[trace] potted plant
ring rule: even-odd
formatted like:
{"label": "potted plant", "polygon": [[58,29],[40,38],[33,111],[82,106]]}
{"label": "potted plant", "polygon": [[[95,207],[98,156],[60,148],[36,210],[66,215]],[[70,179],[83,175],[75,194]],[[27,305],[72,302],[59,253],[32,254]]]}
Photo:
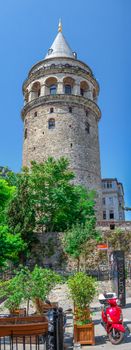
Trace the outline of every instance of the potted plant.
{"label": "potted plant", "polygon": [[48,296],[50,291],[55,287],[55,285],[62,282],[62,277],[58,274],[52,270],[50,269],[41,268],[36,265],[33,271],[32,272],[32,279],[31,298],[32,300],[35,304],[37,313],[42,314],[45,308],[45,300]]}
{"label": "potted plant", "polygon": [[22,267],[20,271],[18,271],[14,277],[8,281],[4,281],[0,283],[0,297],[6,297],[5,305],[10,311],[11,314],[18,314],[19,307],[22,301],[27,303],[27,316],[29,311],[29,303],[31,299],[36,306],[36,310],[39,314],[43,313],[43,304],[48,295],[51,290],[56,284],[61,282],[62,278],[58,274],[53,271],[49,269],[45,269],[41,268],[36,265],[32,272],[26,267]]}
{"label": "potted plant", "polygon": [[92,344],[92,346],[95,342],[94,335],[94,324],[91,317],[89,307],[95,295],[96,291],[96,284],[95,280],[91,277],[87,276],[84,272],[79,272],[72,276],[68,279],[68,285],[72,299],[73,299],[75,307],[74,308],[74,315],[75,313],[74,322],[74,342],[77,343],[77,342],[84,345],[85,344]]}

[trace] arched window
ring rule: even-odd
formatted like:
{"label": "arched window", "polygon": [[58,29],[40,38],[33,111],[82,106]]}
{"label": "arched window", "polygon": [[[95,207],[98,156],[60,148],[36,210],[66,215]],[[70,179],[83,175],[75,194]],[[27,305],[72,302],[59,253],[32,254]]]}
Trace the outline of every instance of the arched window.
{"label": "arched window", "polygon": [[51,77],[49,78],[45,81],[46,91],[46,95],[50,95],[48,94],[52,95],[55,95],[57,92],[57,79],[55,77]]}
{"label": "arched window", "polygon": [[67,84],[66,86],[65,84],[65,94],[71,94],[72,90],[71,85]]}
{"label": "arched window", "polygon": [[35,82],[32,86],[32,99],[38,98],[40,96],[41,92],[41,87],[39,82]]}
{"label": "arched window", "polygon": [[55,119],[54,118],[50,118],[48,121],[48,129],[54,129],[55,127]]}
{"label": "arched window", "polygon": [[87,92],[89,89],[89,87],[86,81],[82,81],[80,84],[80,95],[84,97],[87,97]]}
{"label": "arched window", "polygon": [[50,88],[50,95],[55,95],[57,90],[57,86],[55,85],[51,85]]}
{"label": "arched window", "polygon": [[64,93],[69,95],[72,94],[73,89],[74,85],[75,82],[73,78],[69,77],[65,77],[63,80]]}

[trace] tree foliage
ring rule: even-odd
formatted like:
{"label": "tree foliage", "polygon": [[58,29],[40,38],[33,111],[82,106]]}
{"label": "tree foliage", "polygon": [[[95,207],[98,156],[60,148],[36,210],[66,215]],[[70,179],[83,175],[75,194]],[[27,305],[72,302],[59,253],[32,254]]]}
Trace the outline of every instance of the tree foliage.
{"label": "tree foliage", "polygon": [[70,277],[69,278],[67,283],[70,291],[71,296],[75,304],[78,308],[79,309],[84,311],[85,310],[87,306],[89,306],[93,299],[95,295],[96,291],[96,284],[95,280],[91,277],[87,276],[84,272],[79,272],[74,275]]}
{"label": "tree foliage", "polygon": [[[86,221],[85,224],[81,224],[77,223],[70,228],[66,233],[65,231],[64,240],[64,248],[66,253],[73,258],[77,259],[78,266],[77,267],[79,271],[80,265],[80,256],[86,254],[86,251],[88,246],[88,242],[94,246],[94,242],[98,242],[100,238],[100,234],[99,233],[95,228],[96,220],[94,212],[94,207],[92,202],[92,211],[89,216],[88,216]],[[89,204],[91,207],[91,204],[89,200]]]}
{"label": "tree foliage", "polygon": [[89,216],[93,214],[94,197],[93,193],[88,193],[85,189],[80,186],[76,186],[72,184],[75,176],[73,172],[69,168],[69,161],[61,157],[58,161],[52,158],[48,158],[46,162],[39,164],[32,162],[30,169],[24,168],[22,173],[18,177],[16,194],[10,204],[8,212],[8,220],[9,226],[19,233],[20,231],[23,238],[29,241],[34,230],[36,231],[43,232],[63,231],[72,226],[76,221],[79,223],[84,224]]}
{"label": "tree foliage", "polygon": [[33,271],[31,272],[27,267],[23,267],[18,271],[17,271],[15,276],[11,279],[9,281],[5,281],[0,283],[0,297],[6,297],[6,300],[5,305],[8,309],[12,310],[17,308],[19,307],[21,302],[26,301],[28,306],[30,300],[35,301],[36,298],[39,298],[44,301],[47,297],[49,293],[54,286],[62,281],[62,279],[60,275],[49,269],[45,269],[41,268],[36,265]]}
{"label": "tree foliage", "polygon": [[0,226],[0,268],[1,268],[7,265],[8,261],[17,262],[19,258],[19,253],[24,250],[26,249],[26,245],[21,238],[21,235],[18,233],[14,235],[13,234],[9,232],[8,226],[4,225],[5,226]]}
{"label": "tree foliage", "polygon": [[20,233],[23,240],[27,243],[29,248],[33,238],[33,231],[35,227],[35,213],[32,200],[31,191],[29,184],[30,175],[28,169],[24,169],[24,171],[16,176],[17,177],[10,176],[12,177],[8,180],[16,183],[16,190],[14,195],[12,199],[9,204],[7,214],[7,221],[10,229],[15,233],[19,232]]}
{"label": "tree foliage", "polygon": [[15,188],[14,186],[10,186],[6,180],[1,178],[0,179],[0,225],[5,223],[5,214],[7,206],[9,202],[13,196],[14,192],[15,192]]}
{"label": "tree foliage", "polygon": [[109,247],[115,250],[122,250],[126,253],[130,252],[131,246],[131,232],[129,231],[123,230],[123,229],[118,227],[117,229],[110,231],[110,234],[107,236]]}
{"label": "tree foliage", "polygon": [[1,268],[7,265],[8,261],[11,261],[16,262],[18,259],[19,252],[23,250],[26,246],[22,240],[20,234],[17,232],[16,234],[12,234],[12,232],[10,231],[6,221],[6,213],[9,203],[13,197],[15,192],[15,186],[10,186],[6,180],[7,179],[0,178],[0,268]]}

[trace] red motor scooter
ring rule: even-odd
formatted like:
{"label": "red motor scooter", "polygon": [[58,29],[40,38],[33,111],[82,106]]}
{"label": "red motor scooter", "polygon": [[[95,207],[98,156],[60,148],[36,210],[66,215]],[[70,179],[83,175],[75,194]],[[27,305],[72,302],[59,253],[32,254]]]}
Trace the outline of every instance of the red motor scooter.
{"label": "red motor scooter", "polygon": [[104,327],[112,344],[116,345],[121,343],[120,342],[123,340],[124,334],[126,331],[126,330],[123,324],[123,316],[121,308],[118,305],[119,301],[116,296],[115,293],[108,293],[105,292],[99,296],[99,299],[100,303],[104,305],[104,307],[102,311],[102,324]]}

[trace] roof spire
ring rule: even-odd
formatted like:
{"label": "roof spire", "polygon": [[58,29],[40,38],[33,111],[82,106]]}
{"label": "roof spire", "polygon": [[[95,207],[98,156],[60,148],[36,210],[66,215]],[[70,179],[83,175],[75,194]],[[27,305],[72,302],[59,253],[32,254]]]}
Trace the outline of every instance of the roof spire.
{"label": "roof spire", "polygon": [[61,19],[59,19],[58,30],[58,32],[62,32],[62,23]]}

